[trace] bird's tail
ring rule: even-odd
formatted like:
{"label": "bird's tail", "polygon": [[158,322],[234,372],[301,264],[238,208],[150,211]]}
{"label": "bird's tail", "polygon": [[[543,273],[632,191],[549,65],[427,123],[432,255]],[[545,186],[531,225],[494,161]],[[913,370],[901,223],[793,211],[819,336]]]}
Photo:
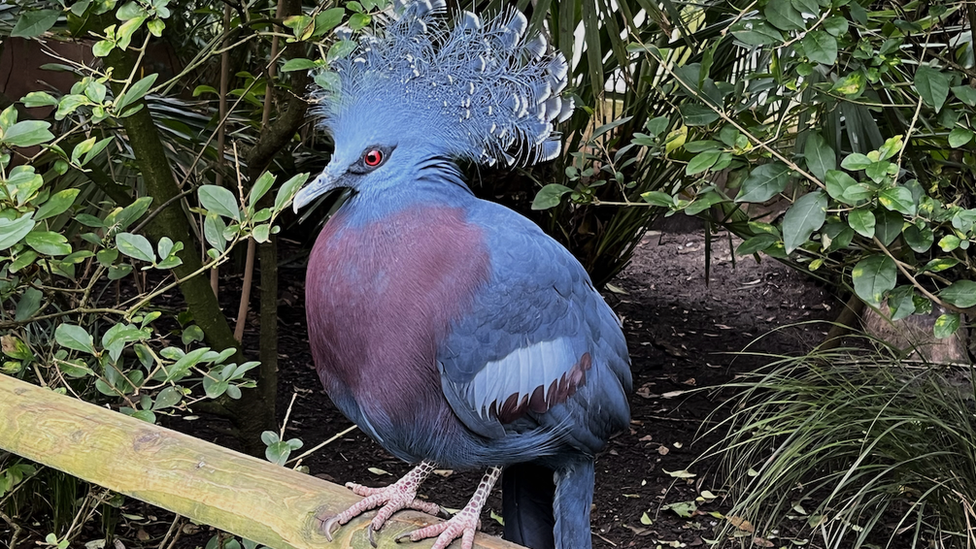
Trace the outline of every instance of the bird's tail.
{"label": "bird's tail", "polygon": [[590,460],[580,460],[553,470],[538,464],[526,463],[511,466],[506,469],[503,478],[503,511],[505,539],[524,545],[532,549],[589,549],[591,545],[590,514],[594,488],[594,462]]}

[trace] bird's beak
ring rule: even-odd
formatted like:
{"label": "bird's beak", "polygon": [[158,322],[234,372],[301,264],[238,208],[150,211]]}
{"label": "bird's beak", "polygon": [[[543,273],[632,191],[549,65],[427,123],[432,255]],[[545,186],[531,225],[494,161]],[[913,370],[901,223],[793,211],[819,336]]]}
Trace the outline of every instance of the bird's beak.
{"label": "bird's beak", "polygon": [[299,209],[307,205],[318,197],[332,190],[340,187],[340,177],[332,173],[332,166],[330,163],[319,176],[300,190],[295,196],[293,203],[293,209],[297,213]]}

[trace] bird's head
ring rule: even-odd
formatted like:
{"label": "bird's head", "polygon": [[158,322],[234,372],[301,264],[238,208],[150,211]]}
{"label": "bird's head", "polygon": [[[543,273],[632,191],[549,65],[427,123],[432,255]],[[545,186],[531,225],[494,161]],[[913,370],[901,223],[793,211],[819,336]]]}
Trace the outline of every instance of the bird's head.
{"label": "bird's head", "polygon": [[315,180],[300,191],[293,202],[296,210],[332,189],[342,188],[379,190],[416,179],[416,171],[432,159],[465,159],[488,165],[499,162],[504,165],[529,164],[554,158],[560,151],[560,136],[552,127],[572,114],[573,101],[559,97],[567,82],[567,63],[560,52],[551,52],[544,36],[525,37],[527,22],[523,14],[510,9],[485,22],[472,12],[463,12],[452,25],[446,16],[444,0],[416,0],[398,4],[395,13],[383,29],[361,35],[352,54],[329,64],[330,89],[316,91],[314,111],[336,144],[330,164]]}

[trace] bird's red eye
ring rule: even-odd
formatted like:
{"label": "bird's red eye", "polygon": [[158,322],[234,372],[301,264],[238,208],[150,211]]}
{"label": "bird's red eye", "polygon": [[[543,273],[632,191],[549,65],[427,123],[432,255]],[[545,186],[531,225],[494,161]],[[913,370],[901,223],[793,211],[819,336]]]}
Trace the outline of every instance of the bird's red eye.
{"label": "bird's red eye", "polygon": [[372,149],[365,153],[363,160],[366,165],[370,167],[375,167],[379,165],[383,160],[383,156],[382,152],[376,149]]}

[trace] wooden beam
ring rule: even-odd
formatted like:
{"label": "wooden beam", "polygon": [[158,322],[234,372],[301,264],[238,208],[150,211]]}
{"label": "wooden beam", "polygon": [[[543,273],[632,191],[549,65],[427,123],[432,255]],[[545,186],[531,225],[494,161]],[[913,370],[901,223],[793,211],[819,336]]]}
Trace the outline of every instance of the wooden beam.
{"label": "wooden beam", "polygon": [[[0,374],[0,448],[109,489],[277,549],[370,548],[366,530],[372,512],[341,527],[331,545],[319,531],[320,517],[331,517],[361,499],[343,487],[103,408]],[[404,545],[393,542],[397,536],[440,520],[418,512],[400,512],[375,536],[380,547],[416,548],[429,547],[432,541]],[[516,549],[520,547],[491,536],[477,535],[475,546],[482,549]]]}

